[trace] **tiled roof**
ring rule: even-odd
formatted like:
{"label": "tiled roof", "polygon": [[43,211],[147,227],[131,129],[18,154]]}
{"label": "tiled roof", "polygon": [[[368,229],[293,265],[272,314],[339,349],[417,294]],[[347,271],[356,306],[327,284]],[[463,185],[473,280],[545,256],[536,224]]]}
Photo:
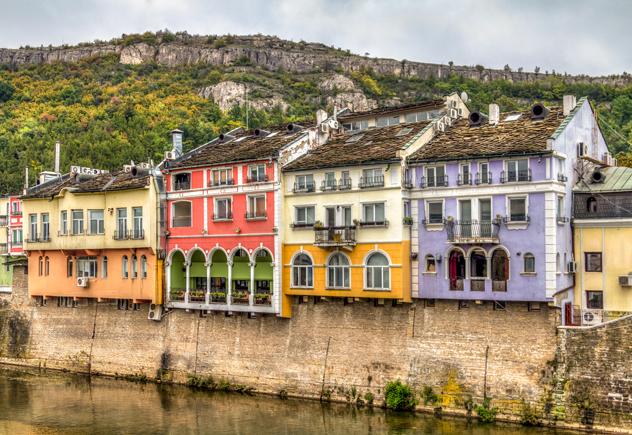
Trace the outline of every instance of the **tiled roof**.
{"label": "tiled roof", "polygon": [[582,193],[597,192],[601,193],[608,192],[632,191],[632,168],[624,167],[606,167],[599,169],[605,177],[602,183],[597,183],[589,181],[585,183],[580,181],[573,190]]}
{"label": "tiled roof", "polygon": [[427,121],[393,126],[366,129],[354,134],[338,134],[325,144],[311,150],[305,155],[285,166],[284,170],[291,171],[306,170],[322,168],[358,165],[399,160],[397,153],[402,149],[420,132],[431,122]]}
{"label": "tiled roof", "polygon": [[441,109],[445,107],[445,103],[443,99],[437,99],[433,100],[429,100],[416,103],[405,104],[396,106],[383,106],[371,110],[360,112],[347,112],[338,116],[339,121],[344,121],[347,119],[368,116],[380,115],[392,113],[394,114],[406,111],[410,111],[419,110],[424,111]]}
{"label": "tiled roof", "polygon": [[117,172],[101,174],[96,176],[91,176],[79,175],[77,178],[67,173],[61,177],[33,187],[29,188],[26,194],[21,197],[22,199],[45,198],[51,197],[57,195],[62,189],[66,188],[75,193],[84,193],[141,189],[148,185],[150,177],[146,172],[135,176],[131,172],[117,171]]}
{"label": "tiled roof", "polygon": [[266,136],[257,136],[239,131],[232,137],[221,140],[217,138],[185,154],[178,159],[169,162],[164,168],[175,169],[197,167],[217,164],[276,158],[282,148],[306,134],[304,129],[297,132],[275,131]]}
{"label": "tiled roof", "polygon": [[423,146],[409,158],[409,162],[416,162],[512,155],[545,153],[550,151],[547,147],[547,141],[552,137],[563,122],[573,116],[574,112],[565,118],[561,107],[551,107],[546,117],[541,120],[532,120],[530,111],[519,112],[501,113],[498,124],[492,126],[487,122],[475,127],[470,127],[468,119],[459,119],[444,132],[438,132],[432,140]]}

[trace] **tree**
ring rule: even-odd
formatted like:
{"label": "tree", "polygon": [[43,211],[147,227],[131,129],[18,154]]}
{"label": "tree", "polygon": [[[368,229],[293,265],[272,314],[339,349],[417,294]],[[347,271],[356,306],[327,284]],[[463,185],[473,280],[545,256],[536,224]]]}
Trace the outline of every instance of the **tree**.
{"label": "tree", "polygon": [[3,103],[9,101],[12,97],[14,93],[15,89],[11,84],[3,81],[0,81],[0,103]]}

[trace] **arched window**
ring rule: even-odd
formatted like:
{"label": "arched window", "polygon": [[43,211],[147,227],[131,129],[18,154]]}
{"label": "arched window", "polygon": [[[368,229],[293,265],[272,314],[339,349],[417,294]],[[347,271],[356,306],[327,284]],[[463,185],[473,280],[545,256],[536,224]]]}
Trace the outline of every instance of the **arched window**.
{"label": "arched window", "polygon": [[125,280],[126,279],[129,277],[129,267],[128,258],[125,254],[122,258],[122,276]]}
{"label": "arched window", "polygon": [[50,272],[50,261],[48,256],[45,257],[45,262],[44,273],[47,277],[48,276]]}
{"label": "arched window", "polygon": [[350,288],[350,266],[347,257],[340,253],[336,253],[330,257],[327,267],[327,287],[332,288]]}
{"label": "arched window", "polygon": [[[535,259],[534,255],[530,253],[526,253],[523,258],[524,264],[524,273],[535,273]],[[558,271],[559,269],[559,253],[557,254],[558,266]]]}
{"label": "arched window", "polygon": [[589,213],[593,213],[597,212],[597,202],[596,198],[591,196],[591,197],[588,198],[586,204],[587,212]]}
{"label": "arched window", "polygon": [[487,258],[485,252],[481,249],[475,249],[470,255],[470,276],[473,278],[487,278],[488,274],[487,267]]}
{"label": "arched window", "polygon": [[108,260],[107,256],[103,256],[102,259],[102,278],[107,278],[108,272]]}
{"label": "arched window", "polygon": [[375,253],[371,254],[366,263],[366,288],[371,289],[386,290],[390,288],[390,271],[388,259],[381,253]]}
{"label": "arched window", "polygon": [[463,280],[465,279],[465,275],[466,265],[465,258],[462,251],[456,249],[450,252],[448,264],[448,275],[450,287],[450,290],[463,290]]}
{"label": "arched window", "polygon": [[40,276],[43,275],[43,257],[41,256],[39,256],[38,263],[38,273]]}
{"label": "arched window", "polygon": [[425,272],[430,273],[436,273],[436,261],[434,256],[430,254],[427,254],[425,258]]}
{"label": "arched window", "polygon": [[308,255],[301,253],[294,258],[292,265],[292,287],[313,287],[313,266],[311,258]]}
{"label": "arched window", "polygon": [[507,291],[507,281],[509,278],[509,259],[506,252],[502,249],[499,248],[494,251],[492,257],[492,291]]}
{"label": "arched window", "polygon": [[71,256],[67,257],[67,277],[72,277],[73,275],[73,260]]}
{"label": "arched window", "polygon": [[133,279],[137,278],[138,274],[138,262],[137,257],[136,255],[132,255],[132,260],[131,275],[132,279]]}
{"label": "arched window", "polygon": [[143,279],[147,278],[147,257],[144,255],[142,255],[141,258],[141,278]]}

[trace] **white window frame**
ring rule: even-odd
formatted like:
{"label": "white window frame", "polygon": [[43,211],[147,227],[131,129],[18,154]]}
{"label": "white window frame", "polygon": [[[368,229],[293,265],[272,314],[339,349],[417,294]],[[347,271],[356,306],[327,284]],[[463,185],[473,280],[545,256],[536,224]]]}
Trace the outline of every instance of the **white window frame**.
{"label": "white window frame", "polygon": [[28,216],[29,231],[28,238],[29,236],[29,241],[37,241],[38,237],[38,228],[39,226],[38,221],[38,217],[37,213],[30,213]]}
{"label": "white window frame", "polygon": [[[432,200],[424,199],[424,205],[426,221],[426,227],[437,228],[441,229],[444,225],[445,213],[445,199],[430,199]],[[430,223],[430,203],[441,203],[442,215],[442,219],[440,223]]]}
{"label": "white window frame", "polygon": [[[266,172],[266,163],[259,163],[257,164],[252,164],[248,166],[248,178],[249,182],[265,182],[267,173]],[[253,172],[257,172],[257,178],[253,177]],[[263,168],[262,173],[259,169]],[[263,174],[263,177],[260,175]]]}
{"label": "white window frame", "polygon": [[565,215],[566,211],[565,206],[565,196],[563,195],[557,195],[556,198],[556,219],[558,224],[564,224]]}
{"label": "white window frame", "polygon": [[[312,257],[307,253],[302,251],[295,254],[291,262],[291,288],[305,288],[314,289],[314,261]],[[299,270],[299,276],[302,270],[305,275],[305,279],[306,285],[301,285],[296,283],[294,274],[295,270]],[[295,265],[295,260],[301,255],[305,255],[311,260],[311,265]],[[299,280],[300,282],[300,275]]]}
{"label": "white window frame", "polygon": [[[530,252],[526,252],[523,256],[522,263],[523,263],[523,267],[522,274],[527,275],[535,275],[536,273],[536,258],[534,254]],[[527,271],[526,266],[526,260],[529,255],[533,258],[533,271]]]}
{"label": "white window frame", "polygon": [[106,256],[102,256],[101,261],[101,277],[105,279],[108,275],[108,257]]}
{"label": "white window frame", "polygon": [[68,210],[61,210],[60,213],[60,223],[59,234],[62,235],[67,235],[68,233]]}
{"label": "white window frame", "polygon": [[147,256],[143,254],[144,255],[141,255],[140,265],[140,269],[141,279],[146,279],[148,275],[148,271]]}
{"label": "white window frame", "polygon": [[130,263],[129,258],[126,254],[121,257],[121,268],[122,278],[125,279],[129,279]]}
{"label": "white window frame", "polygon": [[[116,208],[116,230],[120,238],[126,238],[128,231],[128,209],[125,207]],[[124,211],[125,214],[124,217],[120,217],[120,211]],[[124,228],[121,228],[121,224],[122,226]]]}
{"label": "white window frame", "polygon": [[[85,225],[84,219],[85,221],[85,214],[83,209],[74,209],[72,210],[71,211],[71,234],[74,235],[83,235],[85,232]],[[80,213],[81,213],[81,218],[79,219],[75,219],[75,212]],[[75,232],[75,222],[78,222],[79,230]]]}
{"label": "white window frame", "polygon": [[[519,229],[523,229],[527,227],[529,223],[528,219],[529,215],[529,195],[528,194],[524,195],[506,195],[506,224],[508,228]],[[523,221],[511,221],[511,199],[525,199],[525,216],[527,220]]]}
{"label": "white window frame", "polygon": [[[477,167],[477,176],[479,180],[479,184],[489,184],[489,179],[491,178],[490,163],[489,161],[479,161]],[[482,168],[483,165],[486,165],[487,169],[486,171],[483,171]],[[483,180],[483,174],[487,175],[487,180]]]}
{"label": "white window frame", "polygon": [[[462,185],[466,185],[473,184],[472,181],[471,162],[466,162],[468,163],[460,163],[459,166],[459,174],[461,178],[461,183]],[[464,169],[467,169],[467,174],[468,178],[467,179],[465,178]]]}
{"label": "white window frame", "polygon": [[[139,238],[143,235],[144,223],[144,211],[142,206],[140,207],[132,207],[132,238]],[[136,215],[136,211],[140,210],[140,215]]]}
{"label": "white window frame", "polygon": [[[214,198],[213,209],[213,220],[218,221],[229,221],[233,219],[233,211],[232,206],[233,204],[232,197],[228,196],[223,197],[218,197]],[[218,203],[227,201],[227,205],[226,210],[227,215],[224,217],[218,217]]]}
{"label": "white window frame", "polygon": [[[294,207],[294,224],[300,227],[302,226],[306,226],[313,225],[316,221],[316,206],[314,205],[299,205]],[[306,209],[305,212],[306,221],[299,221],[298,219],[298,215],[299,209]],[[308,222],[307,219],[308,214],[306,210],[310,208],[313,209],[313,213],[314,221],[312,222]]]}
{"label": "white window frame", "polygon": [[[373,224],[377,223],[382,224],[386,224],[387,220],[387,214],[386,201],[377,201],[371,202],[362,203],[362,222],[365,224]],[[383,217],[384,215],[383,221],[375,221],[376,211],[376,206],[381,205],[383,208]],[[373,207],[373,220],[371,221],[367,220],[366,207]]]}
{"label": "white window frame", "polygon": [[[191,201],[183,200],[179,200],[171,203],[171,227],[174,228],[191,228],[193,225],[193,210],[192,203]],[[175,221],[175,208],[176,204],[180,204],[181,203],[188,203],[190,207],[190,218],[189,225],[180,225],[176,226],[174,223]]]}
{"label": "white window frame", "polygon": [[[326,288],[334,290],[339,289],[350,289],[352,285],[351,280],[351,274],[352,262],[348,256],[341,252],[333,252],[327,259],[325,270],[326,280]],[[339,255],[343,257],[347,260],[347,265],[330,265],[330,262],[334,256]],[[336,279],[341,272],[342,274],[342,286],[335,286]],[[331,268],[333,271],[333,277],[334,285],[330,285],[329,276],[329,272]],[[349,273],[348,274],[348,285],[346,286],[344,285],[345,277],[345,272]]]}
{"label": "white window frame", "polygon": [[[233,174],[233,167],[222,167],[220,168],[215,168],[210,170],[211,186],[229,186],[234,184],[234,180],[232,176]],[[222,173],[226,175],[226,182],[222,183],[221,181],[222,177]],[[215,182],[215,176],[216,172],[219,176],[218,178],[219,182]]]}
{"label": "white window frame", "polygon": [[[98,275],[98,262],[96,256],[82,256],[76,258],[76,277],[96,278]],[[87,275],[85,269],[87,264]]]}
{"label": "white window frame", "polygon": [[[262,220],[267,218],[267,196],[264,192],[263,194],[259,194],[247,195],[247,207],[248,219],[254,220],[258,219]],[[259,210],[256,209],[256,198],[264,198],[264,203],[263,210],[262,214],[258,214]],[[252,209],[254,205],[254,210]]]}
{"label": "white window frame", "polygon": [[296,175],[294,179],[294,187],[297,192],[305,192],[309,191],[308,182],[310,182],[313,187],[313,191],[317,190],[316,189],[314,178],[314,176],[311,172],[310,174],[304,174]]}
{"label": "white window frame", "polygon": [[42,240],[50,240],[51,237],[50,232],[50,214],[48,213],[41,213],[40,216],[41,232],[41,236]]}
{"label": "white window frame", "polygon": [[[426,187],[432,188],[433,187],[444,187],[445,183],[442,185],[437,185],[437,168],[442,168],[444,173],[443,178],[444,176],[444,181],[447,174],[446,169],[446,165],[445,164],[441,165],[431,165],[425,166],[424,170]],[[431,169],[433,172],[433,177],[432,177],[434,181],[432,185],[428,182],[430,178],[428,174]]]}
{"label": "white window frame", "polygon": [[[424,262],[423,270],[422,274],[431,274],[436,275],[438,272],[438,264],[437,259],[435,255],[430,253],[425,255],[423,260]],[[433,271],[428,270],[428,259],[432,259],[434,263],[435,270]]]}
{"label": "white window frame", "polygon": [[[88,234],[93,235],[103,235],[105,232],[105,211],[102,209],[88,209]],[[93,219],[93,213],[100,212],[103,217],[100,219]],[[92,232],[92,224],[95,220],[97,229],[96,232]]]}
{"label": "white window frame", "polygon": [[[529,181],[519,181],[519,161],[527,161],[527,174],[530,170],[530,158],[509,158],[504,161],[505,173],[506,175],[505,182],[509,183],[522,182],[527,182]],[[516,180],[509,180],[509,162],[516,162]]]}
{"label": "white window frame", "polygon": [[[391,291],[391,262],[389,256],[383,252],[378,250],[379,251],[372,251],[366,256],[364,264],[364,289],[374,291]],[[382,266],[372,266],[368,265],[368,260],[374,255],[382,255],[386,260],[388,265]],[[378,269],[380,269],[381,277],[382,285],[381,287],[369,286],[369,273],[374,275]],[[385,272],[387,275],[387,280],[384,279]],[[375,275],[371,278],[375,283]]]}

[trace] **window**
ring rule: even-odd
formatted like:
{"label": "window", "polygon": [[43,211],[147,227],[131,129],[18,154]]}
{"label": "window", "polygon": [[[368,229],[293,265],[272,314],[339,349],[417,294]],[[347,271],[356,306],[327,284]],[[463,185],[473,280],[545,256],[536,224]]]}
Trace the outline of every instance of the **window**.
{"label": "window", "polygon": [[225,220],[232,219],[231,198],[215,198],[214,217],[215,220]]}
{"label": "window", "polygon": [[38,261],[38,275],[41,276],[43,275],[43,257],[41,256],[39,256]]}
{"label": "window", "polygon": [[192,219],[191,212],[191,203],[186,201],[182,201],[173,203],[172,208],[172,227],[190,227]]}
{"label": "window", "polygon": [[37,214],[29,214],[29,230],[30,232],[28,236],[29,236],[29,241],[37,241],[37,226],[38,228]]}
{"label": "window", "polygon": [[561,272],[560,263],[560,252],[556,253],[556,273],[560,273]]}
{"label": "window", "polygon": [[596,213],[597,211],[597,201],[595,197],[590,197],[587,199],[586,208],[588,213]]}
{"label": "window", "polygon": [[248,196],[248,209],[247,218],[266,218],[266,195],[257,195],[255,196]]}
{"label": "window", "polygon": [[429,187],[436,187],[443,186],[447,185],[447,179],[445,175],[445,166],[431,166],[426,168],[426,185]]}
{"label": "window", "polygon": [[314,224],[315,220],[315,206],[300,206],[295,208],[295,221],[294,226],[310,226]]}
{"label": "window", "polygon": [[131,260],[131,277],[132,279],[136,279],[138,276],[138,260],[136,255],[132,255]]}
{"label": "window", "polygon": [[116,213],[116,230],[115,239],[123,239],[127,238],[127,208],[117,208]]}
{"label": "window", "polygon": [[[142,279],[146,279],[147,278],[148,270],[147,261],[147,257],[144,255],[142,255],[141,258],[141,277]],[[206,278],[203,279],[206,281]],[[206,285],[203,287],[206,288]]]}
{"label": "window", "polygon": [[50,271],[50,260],[48,256],[46,256],[44,260],[44,273],[47,277],[49,275]]}
{"label": "window", "polygon": [[72,234],[75,235],[79,235],[83,234],[84,230],[83,210],[72,210]]}
{"label": "window", "polygon": [[369,204],[363,204],[363,213],[364,217],[363,219],[363,223],[372,224],[385,224],[385,203],[371,203]]}
{"label": "window", "polygon": [[557,208],[556,206],[557,212],[557,217],[558,221],[565,217],[564,202],[564,197],[562,196],[557,196]]}
{"label": "window", "polygon": [[331,256],[327,265],[327,287],[332,288],[350,288],[350,270],[348,258],[339,252]]}
{"label": "window", "polygon": [[481,162],[479,165],[479,170],[477,180],[478,182],[483,184],[487,184],[491,183],[491,175],[489,171],[489,163],[485,162]]}
{"label": "window", "polygon": [[352,184],[349,171],[342,171],[341,173],[341,177],[340,182],[338,188],[341,190],[346,190],[351,189]]}
{"label": "window", "polygon": [[602,252],[585,252],[585,272],[602,272]]}
{"label": "window", "polygon": [[428,215],[427,216],[427,224],[443,224],[443,201],[427,201],[428,210],[427,211]]}
{"label": "window", "polygon": [[107,256],[103,256],[102,259],[102,265],[101,269],[102,273],[102,278],[107,278],[108,272],[108,260]]}
{"label": "window", "polygon": [[436,261],[434,256],[430,254],[427,254],[425,258],[425,272],[428,273],[436,273]]}
{"label": "window", "polygon": [[173,178],[174,182],[174,189],[175,191],[184,190],[189,190],[191,186],[191,174],[189,173],[180,173],[178,174],[174,174]]}
{"label": "window", "polygon": [[218,169],[212,170],[211,177],[211,182],[213,186],[229,185],[233,185],[232,172],[232,168],[226,168],[222,169]]}
{"label": "window", "polygon": [[603,291],[586,291],[586,305],[588,309],[603,309]]}
{"label": "window", "polygon": [[399,115],[395,115],[397,116],[383,117],[379,117],[376,122],[377,126],[377,127],[381,127],[400,124],[399,123]]}
{"label": "window", "polygon": [[368,128],[368,120],[359,120],[361,121],[356,121],[349,123],[343,124],[343,126],[346,130],[350,131],[354,131],[366,129]]}
{"label": "window", "polygon": [[144,238],[143,225],[143,207],[132,207],[133,221],[133,231],[132,238],[136,239],[140,239]]}
{"label": "window", "polygon": [[315,187],[314,183],[313,174],[307,174],[305,175],[296,175],[295,180],[294,191],[301,192],[313,192]]}
{"label": "window", "polygon": [[42,213],[41,216],[41,240],[46,241],[50,240],[50,225],[49,214],[47,213]]}
{"label": "window", "polygon": [[389,272],[390,272],[388,259],[382,253],[372,253],[368,259],[366,265],[366,289],[385,290],[390,288]]}
{"label": "window", "polygon": [[485,251],[478,249],[473,251],[470,255],[470,276],[473,278],[488,278],[487,263],[487,259]]}
{"label": "window", "polygon": [[90,256],[88,257],[77,257],[77,277],[82,277],[95,278],[97,275],[97,257]]}
{"label": "window", "polygon": [[89,234],[93,235],[100,234],[104,234],[104,210],[88,210],[89,224]]}
{"label": "window", "polygon": [[71,256],[67,257],[67,277],[72,277],[73,275],[73,260]]}
{"label": "window", "polygon": [[60,212],[60,235],[67,235],[68,233],[68,214],[67,210],[64,210]]}
{"label": "window", "polygon": [[528,160],[524,159],[519,160],[507,160],[507,182],[524,181],[530,181],[529,171],[528,164]]}
{"label": "window", "polygon": [[362,179],[360,187],[367,187],[384,186],[384,177],[382,173],[382,168],[372,168],[370,169],[364,169],[363,172]]}
{"label": "window", "polygon": [[328,190],[335,189],[336,187],[336,183],[335,172],[327,172],[324,174],[323,189],[324,190]]}
{"label": "window", "polygon": [[267,181],[266,168],[266,164],[259,164],[255,165],[250,165],[248,169],[248,182],[260,182]]}
{"label": "window", "polygon": [[405,119],[407,124],[408,123],[423,121],[427,120],[429,114],[426,112],[413,112],[415,113],[410,113],[406,114]]}
{"label": "window", "polygon": [[13,230],[12,231],[12,244],[15,245],[21,245],[23,240],[22,235],[22,230],[20,229],[15,229]]}
{"label": "window", "polygon": [[460,184],[471,184],[470,175],[470,165],[468,164],[461,164],[460,167],[460,174],[459,172],[460,178]]}
{"label": "window", "polygon": [[294,258],[292,265],[292,287],[313,287],[313,265],[311,259],[308,255],[301,253]]}
{"label": "window", "polygon": [[515,197],[513,198],[509,198],[509,222],[527,222],[527,212],[526,197]]}
{"label": "window", "polygon": [[129,277],[129,267],[128,258],[125,254],[122,258],[122,276],[125,280],[126,279]]}
{"label": "window", "polygon": [[[526,253],[523,258],[524,264],[524,270],[523,268],[524,273],[531,273],[531,274],[535,273],[535,259],[534,255],[530,253]],[[558,260],[559,258],[559,253],[558,255]]]}

